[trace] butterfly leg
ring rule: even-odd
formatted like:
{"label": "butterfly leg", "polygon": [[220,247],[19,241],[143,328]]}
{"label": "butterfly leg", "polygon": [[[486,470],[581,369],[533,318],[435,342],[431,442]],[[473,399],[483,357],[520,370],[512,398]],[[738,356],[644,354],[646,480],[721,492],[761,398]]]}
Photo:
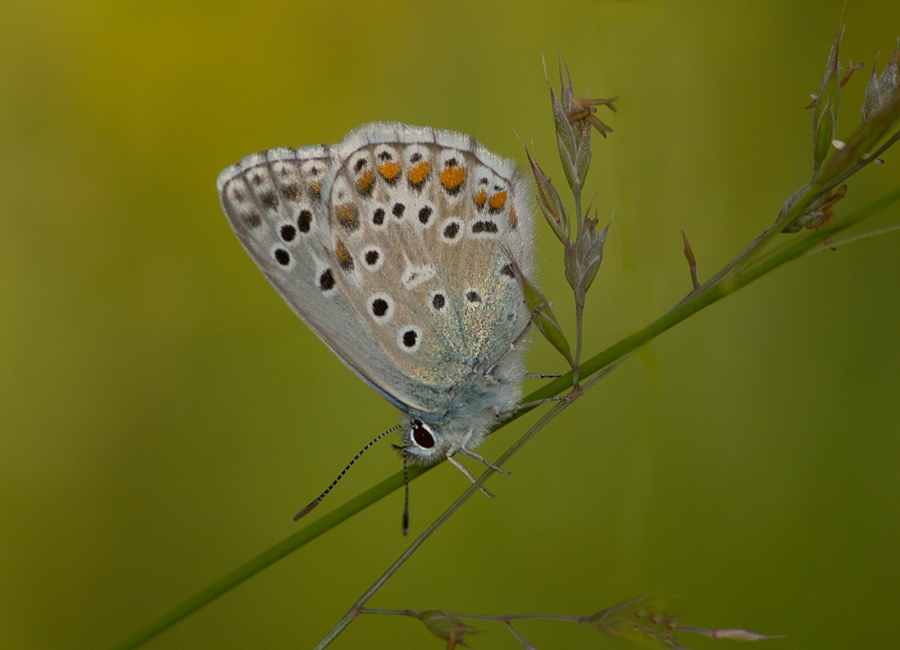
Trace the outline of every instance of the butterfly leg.
{"label": "butterfly leg", "polygon": [[463,454],[479,461],[494,471],[504,475],[508,475],[511,473],[492,463],[479,454],[467,449],[463,448],[458,451]]}
{"label": "butterfly leg", "polygon": [[[447,460],[464,474],[473,484],[476,482],[476,478],[472,475],[466,467],[452,456],[447,455]],[[481,487],[480,490],[486,496],[492,498],[494,495],[488,491],[483,487]]]}
{"label": "butterfly leg", "polygon": [[541,399],[517,405],[513,411],[513,413],[526,408],[530,409],[537,406],[548,403],[565,402],[571,401],[568,396],[556,396],[558,397],[553,397]]}
{"label": "butterfly leg", "polygon": [[541,399],[519,404],[509,410],[495,413],[495,417],[499,420],[503,420],[523,409],[530,409],[546,403],[567,402],[571,399],[567,396],[559,396],[557,397],[553,397]]}

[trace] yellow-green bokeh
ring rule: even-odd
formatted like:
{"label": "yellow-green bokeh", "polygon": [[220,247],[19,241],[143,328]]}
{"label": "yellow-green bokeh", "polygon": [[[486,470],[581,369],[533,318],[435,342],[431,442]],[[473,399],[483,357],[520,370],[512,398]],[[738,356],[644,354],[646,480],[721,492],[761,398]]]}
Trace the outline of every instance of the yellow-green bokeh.
{"label": "yellow-green bokeh", "polygon": [[[783,201],[809,178],[811,152],[809,94],[816,91],[844,0],[707,2],[208,3],[12,2],[0,14],[0,648],[104,648],[296,529],[290,516],[323,488],[366,441],[398,420],[394,409],[351,374],[288,310],[241,249],[218,206],[214,179],[221,168],[258,149],[334,141],[366,121],[395,120],[468,132],[502,155],[525,161],[517,133],[561,186],[541,61],[555,79],[558,50],[564,52],[579,92],[620,97],[609,140],[595,139],[591,194],[604,221],[615,210],[603,265],[588,300],[586,350],[594,353],[662,314],[690,289],[679,228],[689,233],[703,278],[720,267],[773,221]],[[510,476],[491,479],[496,499],[475,498],[374,598],[371,606],[474,611],[587,613],[646,592],[673,594],[687,624],[788,635],[778,648],[892,647],[899,643],[892,624],[900,581],[900,302],[898,236],[893,234],[801,260],[676,327],[620,367],[513,460]],[[395,495],[241,586],[148,644],[147,648],[310,648],[406,545],[400,530],[401,496]],[[849,1],[842,60],[886,61],[900,29],[897,1]],[[442,647],[412,620],[380,617],[355,622],[334,648]],[[414,534],[468,485],[455,469],[444,465],[411,486]],[[540,282],[567,328],[572,323],[556,238],[540,224]],[[330,508],[400,467],[388,444],[364,457],[322,508]],[[592,631],[538,622],[520,628],[538,648],[594,648],[612,645]],[[859,207],[897,184],[899,159],[893,151],[855,183],[837,213]],[[845,90],[839,134],[855,126],[868,67]],[[484,625],[474,648],[516,648],[513,638],[499,626]],[[563,365],[547,345],[535,339],[528,365],[551,372]],[[484,445],[485,456],[494,458],[527,424],[521,421]],[[729,643],[684,638],[690,648],[725,647]]]}

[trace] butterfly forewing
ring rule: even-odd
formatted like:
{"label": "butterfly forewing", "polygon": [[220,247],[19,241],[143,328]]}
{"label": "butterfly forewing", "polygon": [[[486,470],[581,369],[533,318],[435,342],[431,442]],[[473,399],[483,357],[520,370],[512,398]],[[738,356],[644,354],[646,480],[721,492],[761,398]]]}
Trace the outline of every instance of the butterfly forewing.
{"label": "butterfly forewing", "polygon": [[[250,156],[219,174],[218,188],[222,206],[241,244],[282,297],[301,318],[349,367],[399,407],[406,405],[420,406],[414,396],[388,390],[388,386],[401,386],[398,370],[384,370],[391,363],[382,348],[373,341],[367,325],[340,290],[336,262],[333,255],[328,210],[322,199],[322,183],[336,156],[333,148],[309,147],[298,149],[275,149]],[[372,378],[384,376],[384,383]]]}

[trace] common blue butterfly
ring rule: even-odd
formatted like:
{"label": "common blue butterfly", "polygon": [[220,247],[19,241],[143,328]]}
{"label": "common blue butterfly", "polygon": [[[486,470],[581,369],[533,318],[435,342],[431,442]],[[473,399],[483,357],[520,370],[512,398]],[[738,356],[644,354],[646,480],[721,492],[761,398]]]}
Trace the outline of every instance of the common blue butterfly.
{"label": "common blue butterfly", "polygon": [[519,274],[530,275],[533,264],[533,222],[525,185],[514,163],[494,155],[469,136],[443,130],[392,123],[373,123],[355,129],[338,145],[272,149],[246,157],[220,174],[217,185],[222,207],[241,244],[289,306],[349,368],[402,412],[402,453],[409,461],[427,465],[460,452],[484,460],[474,453],[500,415],[516,409],[524,376],[522,336],[531,318]]}

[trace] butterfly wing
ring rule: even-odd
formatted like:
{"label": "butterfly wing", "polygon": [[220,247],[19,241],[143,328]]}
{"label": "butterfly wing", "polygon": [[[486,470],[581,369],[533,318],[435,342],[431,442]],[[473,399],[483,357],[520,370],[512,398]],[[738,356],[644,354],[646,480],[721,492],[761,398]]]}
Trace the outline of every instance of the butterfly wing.
{"label": "butterfly wing", "polygon": [[420,403],[413,394],[404,391],[405,382],[390,358],[372,337],[368,325],[341,290],[338,263],[333,253],[328,209],[321,197],[324,179],[341,157],[339,147],[307,147],[298,149],[275,149],[249,156],[219,174],[217,186],[223,210],[243,247],[282,297],[319,338],[328,345],[343,362],[399,408],[430,408],[431,403]]}
{"label": "butterfly wing", "polygon": [[272,150],[250,156],[219,174],[218,188],[222,206],[240,242],[286,302],[347,366],[402,410],[440,415],[459,399],[456,391],[473,377],[483,385],[484,374],[525,328],[529,317],[515,269],[530,273],[532,261],[531,215],[523,199],[525,190],[513,164],[492,154],[466,135],[398,124],[371,124],[355,130],[338,146]]}
{"label": "butterfly wing", "polygon": [[[445,412],[458,398],[457,389],[474,377],[483,384],[483,374],[526,328],[529,317],[517,271],[531,272],[533,248],[530,213],[524,200],[525,188],[513,164],[492,154],[466,135],[395,124],[371,124],[350,133],[342,144],[341,160],[332,166],[322,186],[330,218],[330,247],[342,293],[367,327],[367,351],[375,344],[382,352],[375,381],[387,394],[404,395],[407,403],[422,412]],[[385,376],[383,356],[389,357],[388,368],[401,371],[392,378]]]}

